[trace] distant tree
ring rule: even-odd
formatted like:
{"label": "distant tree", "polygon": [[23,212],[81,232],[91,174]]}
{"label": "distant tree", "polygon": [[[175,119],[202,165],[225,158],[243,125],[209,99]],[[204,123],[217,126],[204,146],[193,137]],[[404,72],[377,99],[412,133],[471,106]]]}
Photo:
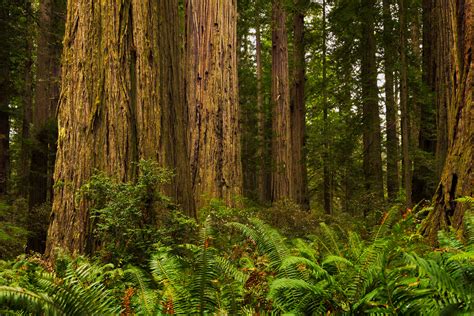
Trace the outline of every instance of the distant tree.
{"label": "distant tree", "polygon": [[362,37],[360,42],[361,70],[361,76],[363,124],[363,166],[365,178],[366,193],[370,195],[369,199],[373,202],[367,204],[368,208],[372,208],[384,199],[384,193],[382,163],[381,152],[381,129],[378,102],[378,97],[377,76],[378,72],[376,60],[376,54],[377,46],[375,34],[375,23],[377,13],[376,0],[368,0],[361,3],[363,3],[360,9],[360,21],[362,25]]}

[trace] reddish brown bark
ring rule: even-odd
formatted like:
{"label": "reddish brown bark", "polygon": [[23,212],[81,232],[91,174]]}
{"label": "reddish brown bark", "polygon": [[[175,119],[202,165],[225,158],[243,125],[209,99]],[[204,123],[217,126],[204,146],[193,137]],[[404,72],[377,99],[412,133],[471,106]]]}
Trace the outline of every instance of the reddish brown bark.
{"label": "reddish brown bark", "polygon": [[288,58],[288,43],[286,25],[286,13],[284,9],[282,0],[274,0],[272,10],[272,89],[271,93],[272,109],[272,199],[273,202],[283,199],[294,199],[293,171],[293,153],[292,148],[290,98]]}
{"label": "reddish brown bark", "polygon": [[237,0],[187,0],[186,5],[186,61],[187,65],[186,76],[186,91],[190,132],[189,136],[191,167],[191,179],[198,208],[204,206],[212,198],[220,198],[228,205],[233,206],[238,204],[236,199],[242,194],[242,172],[237,71]]}
{"label": "reddish brown bark", "polygon": [[434,12],[435,18],[433,24],[436,31],[436,40],[434,50],[436,58],[436,97],[438,104],[442,103],[446,104],[447,142],[447,154],[441,176],[441,180],[434,196],[434,209],[429,215],[425,222],[424,231],[432,241],[436,240],[438,230],[445,228],[450,225],[457,229],[462,229],[464,214],[469,205],[455,201],[460,197],[473,195],[474,181],[472,170],[474,164],[473,149],[474,137],[472,100],[473,94],[473,75],[472,54],[474,33],[473,28],[473,2],[468,0],[450,1],[444,0],[438,2]]}
{"label": "reddish brown bark", "polygon": [[[73,252],[93,252],[94,241],[92,237],[87,201],[77,198],[78,189],[88,180],[96,168],[122,181],[134,180],[137,172],[135,162],[142,158],[155,160],[163,167],[178,169],[187,165],[187,159],[177,162],[179,153],[186,153],[183,134],[173,134],[178,130],[184,130],[184,118],[178,116],[185,111],[178,109],[184,105],[179,99],[181,77],[174,77],[179,55],[177,2],[172,1],[130,0],[117,3],[108,1],[94,2],[83,0],[69,0],[67,7],[66,28],[64,42],[61,96],[58,113],[59,126],[57,159],[55,169],[55,187],[53,207],[46,252],[51,255],[56,247],[61,247]],[[192,205],[186,205],[191,199],[177,194],[190,194],[186,189],[186,170],[175,170],[177,175],[165,192],[181,202],[185,210],[192,211]]]}
{"label": "reddish brown bark", "polygon": [[291,126],[292,148],[293,155],[292,159],[293,167],[293,182],[294,192],[293,194],[295,202],[300,205],[304,210],[309,210],[309,203],[307,185],[307,175],[305,151],[305,116],[306,112],[305,105],[305,68],[306,66],[305,59],[304,30],[305,0],[295,0],[295,11],[293,15],[293,70],[292,95],[290,106],[291,112]]}

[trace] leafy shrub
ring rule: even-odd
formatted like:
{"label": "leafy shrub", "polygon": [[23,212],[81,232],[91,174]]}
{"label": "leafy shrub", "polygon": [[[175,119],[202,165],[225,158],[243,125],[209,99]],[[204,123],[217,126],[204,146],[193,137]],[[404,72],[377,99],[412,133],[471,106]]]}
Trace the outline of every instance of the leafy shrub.
{"label": "leafy shrub", "polygon": [[[153,244],[159,241],[163,232],[159,230],[160,224],[176,223],[177,225],[192,226],[192,224],[176,214],[170,215],[177,207],[171,203],[169,198],[160,193],[159,188],[168,182],[173,175],[170,171],[158,167],[155,162],[147,161],[140,161],[139,166],[139,175],[137,181],[125,183],[117,182],[102,173],[97,173],[81,188],[81,196],[91,202],[91,215],[94,228],[93,232],[100,244],[99,253],[104,260],[118,264],[135,263],[145,267],[147,258],[149,258],[153,249]],[[171,230],[167,232],[178,234],[177,230]]]}

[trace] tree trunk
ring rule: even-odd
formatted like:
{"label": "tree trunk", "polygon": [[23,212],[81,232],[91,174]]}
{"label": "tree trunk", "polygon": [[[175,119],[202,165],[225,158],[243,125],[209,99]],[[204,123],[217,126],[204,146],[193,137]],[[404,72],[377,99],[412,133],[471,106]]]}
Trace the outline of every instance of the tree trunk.
{"label": "tree trunk", "polygon": [[259,160],[257,179],[258,200],[263,203],[270,200],[268,189],[269,185],[269,180],[267,166],[267,145],[265,133],[266,119],[264,104],[263,100],[264,96],[263,85],[262,81],[263,77],[262,50],[260,17],[257,17],[256,36],[256,66],[257,88],[257,107],[258,115],[257,113],[258,135],[258,147],[257,156]]}
{"label": "tree trunk", "polygon": [[[51,202],[52,180],[53,169],[56,151],[56,142],[57,132],[55,127],[57,106],[59,100],[60,82],[60,61],[64,31],[66,0],[44,0],[39,3],[39,17],[37,41],[36,82],[35,97],[32,120],[32,145],[29,181],[29,206],[30,210],[46,202]],[[29,238],[27,248],[42,252],[39,248],[31,244],[37,242]]]}
{"label": "tree trunk", "polygon": [[236,197],[241,196],[243,183],[242,174],[238,90],[237,67],[237,36],[236,32],[237,12],[237,0],[187,0],[186,5],[187,20],[186,31],[186,62],[188,67],[186,75],[187,100],[190,132],[190,149],[191,169],[193,189],[198,207],[205,206],[210,198],[216,198],[223,199],[227,205],[233,206],[237,205]]}
{"label": "tree trunk", "polygon": [[288,43],[286,25],[286,13],[284,9],[282,0],[273,0],[272,15],[272,89],[271,93],[272,111],[272,199],[273,202],[283,199],[294,199],[293,174],[293,157],[291,127],[290,94],[289,83],[288,52]]}
{"label": "tree trunk", "polygon": [[306,6],[305,0],[295,0],[295,11],[293,17],[293,29],[294,33],[293,42],[293,74],[292,95],[290,107],[291,111],[291,126],[292,146],[293,158],[292,156],[293,170],[293,176],[294,196],[295,202],[301,206],[304,210],[309,210],[309,203],[307,185],[307,176],[305,150],[305,116],[306,112],[305,107],[305,64],[304,25],[305,6]]}
{"label": "tree trunk", "polygon": [[5,96],[4,87],[0,85],[0,196],[7,195],[7,188],[9,171],[9,138],[10,130],[9,117],[8,98]]}
{"label": "tree trunk", "polygon": [[327,77],[327,41],[326,18],[326,2],[327,1],[323,0],[322,11],[323,9],[322,26],[322,87],[323,109],[323,133],[324,137],[323,152],[323,196],[324,210],[326,214],[332,214],[331,182],[330,166],[329,153],[328,116],[327,83],[326,85]]}
{"label": "tree trunk", "polygon": [[438,179],[437,173],[434,169],[434,156],[436,148],[436,123],[434,101],[433,97],[435,85],[434,80],[435,63],[433,53],[434,39],[435,41],[433,26],[433,0],[423,0],[422,7],[422,34],[422,74],[421,99],[419,103],[419,125],[418,150],[414,157],[413,186],[413,190],[412,195],[414,203],[432,198],[435,188],[435,184]]}
{"label": "tree trunk", "polygon": [[23,68],[24,73],[23,78],[22,93],[21,102],[22,106],[20,148],[18,164],[18,193],[20,197],[28,198],[30,154],[30,147],[29,143],[30,139],[30,127],[32,120],[33,94],[33,60],[34,50],[33,35],[35,31],[34,26],[32,4],[30,1],[24,1],[22,6],[25,11],[26,25],[24,31],[23,37],[25,48],[25,58]]}
{"label": "tree trunk", "polygon": [[394,201],[397,197],[399,190],[399,170],[398,166],[399,148],[399,142],[397,134],[397,120],[398,110],[394,94],[394,61],[393,57],[396,53],[396,49],[394,46],[395,39],[392,35],[394,31],[394,23],[391,15],[390,8],[391,0],[383,0],[383,18],[384,28],[383,32],[384,54],[385,94],[386,118],[386,126],[387,174],[387,185],[388,199]]}
{"label": "tree trunk", "polygon": [[62,247],[72,252],[87,253],[93,251],[94,243],[87,202],[83,199],[76,199],[78,190],[90,177],[96,168],[122,181],[134,180],[137,172],[135,164],[139,159],[154,159],[163,167],[175,169],[178,176],[164,191],[181,202],[186,210],[191,210],[187,196],[176,196],[181,193],[186,194],[185,178],[178,177],[188,173],[179,169],[181,165],[187,165],[185,159],[179,165],[177,153],[186,151],[184,145],[184,134],[172,134],[184,127],[184,118],[180,116],[182,103],[174,103],[180,92],[181,76],[174,77],[178,71],[179,53],[177,4],[170,0],[153,1],[149,0],[130,0],[117,3],[105,1],[95,2],[83,0],[69,0],[67,7],[66,28],[64,42],[61,95],[58,113],[59,126],[57,159],[55,169],[55,187],[53,208],[48,236],[46,254],[51,255],[56,247]]}
{"label": "tree trunk", "polygon": [[447,154],[439,185],[434,196],[434,208],[424,223],[424,231],[431,241],[436,241],[438,229],[443,229],[450,225],[456,229],[462,229],[465,211],[469,208],[469,204],[456,201],[456,199],[465,196],[473,196],[474,180],[472,170],[473,162],[473,143],[474,135],[472,102],[473,90],[473,76],[472,53],[474,33],[473,28],[473,2],[468,0],[461,0],[454,3],[446,0],[437,2],[434,14],[434,29],[437,33],[434,53],[437,57],[436,70],[436,93],[437,103],[446,103],[447,131]]}
{"label": "tree trunk", "polygon": [[400,75],[400,103],[401,119],[402,141],[402,163],[404,186],[406,197],[406,206],[407,208],[411,207],[412,185],[412,166],[410,152],[410,130],[411,127],[410,122],[410,117],[408,105],[408,67],[406,55],[406,28],[407,30],[405,0],[399,0],[400,37],[400,68],[401,66]]}
{"label": "tree trunk", "polygon": [[363,134],[363,166],[365,178],[365,185],[369,200],[367,204],[367,210],[384,201],[382,162],[381,155],[381,132],[378,102],[377,73],[376,54],[376,42],[374,30],[375,24],[375,0],[368,0],[364,2],[361,14],[362,29],[361,54],[361,72],[362,94],[364,131]]}
{"label": "tree trunk", "polygon": [[3,43],[0,47],[0,197],[7,194],[9,174],[9,155],[10,123],[9,98],[11,89],[10,74],[10,66],[9,41],[8,37],[11,33],[10,26],[8,6],[1,5],[0,8],[0,42]]}

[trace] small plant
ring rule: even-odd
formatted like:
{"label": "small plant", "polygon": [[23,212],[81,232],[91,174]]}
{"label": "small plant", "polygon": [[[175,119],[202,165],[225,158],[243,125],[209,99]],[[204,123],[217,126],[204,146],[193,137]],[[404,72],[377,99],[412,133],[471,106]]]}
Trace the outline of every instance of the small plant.
{"label": "small plant", "polygon": [[102,173],[98,173],[92,176],[91,180],[82,187],[81,196],[89,201],[91,206],[91,216],[94,228],[93,232],[100,244],[98,253],[107,261],[119,264],[134,263],[144,266],[154,243],[159,240],[158,223],[158,218],[170,209],[175,208],[167,197],[160,193],[159,188],[170,181],[172,173],[167,170],[158,167],[156,163],[148,161],[142,161],[138,164],[139,174],[137,181],[125,183],[117,182]]}

